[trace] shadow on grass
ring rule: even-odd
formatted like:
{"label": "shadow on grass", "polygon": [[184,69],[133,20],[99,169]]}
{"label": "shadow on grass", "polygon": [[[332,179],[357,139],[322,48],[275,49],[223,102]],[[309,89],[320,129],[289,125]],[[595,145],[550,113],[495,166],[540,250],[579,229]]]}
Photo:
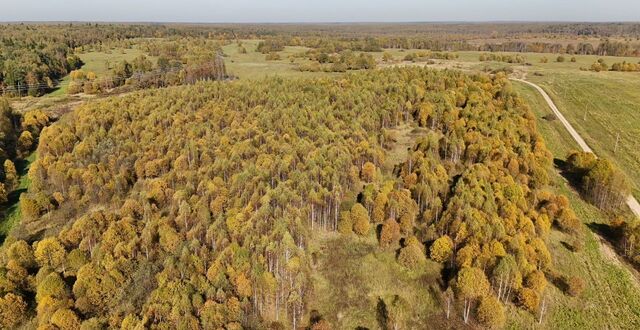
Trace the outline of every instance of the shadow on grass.
{"label": "shadow on grass", "polygon": [[568,289],[568,285],[566,281],[562,276],[550,274],[546,273],[547,277],[552,284],[559,290],[564,293],[566,293]]}
{"label": "shadow on grass", "polygon": [[386,304],[383,299],[379,296],[376,310],[376,317],[378,324],[381,329],[385,329],[387,326],[388,316],[388,312]]}

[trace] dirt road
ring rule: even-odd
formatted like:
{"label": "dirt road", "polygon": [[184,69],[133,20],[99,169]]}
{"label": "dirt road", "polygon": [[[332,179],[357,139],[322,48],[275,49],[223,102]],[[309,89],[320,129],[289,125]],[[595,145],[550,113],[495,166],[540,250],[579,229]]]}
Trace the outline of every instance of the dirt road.
{"label": "dirt road", "polygon": [[[563,115],[558,109],[548,94],[539,86],[535,84],[525,80],[514,78],[512,80],[524,83],[529,85],[536,89],[543,97],[553,112],[556,116],[561,122],[583,151],[589,152],[593,152],[593,151],[584,140],[566,119]],[[627,204],[631,210],[636,216],[640,217],[640,204],[634,197],[630,195],[627,199]]]}

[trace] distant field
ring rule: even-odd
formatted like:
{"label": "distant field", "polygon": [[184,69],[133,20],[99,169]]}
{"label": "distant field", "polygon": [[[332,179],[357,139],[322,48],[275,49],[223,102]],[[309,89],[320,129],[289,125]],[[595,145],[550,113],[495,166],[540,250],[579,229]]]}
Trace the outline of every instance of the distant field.
{"label": "distant field", "polygon": [[99,77],[109,72],[113,68],[115,64],[124,60],[130,62],[140,55],[147,55],[151,61],[155,63],[156,58],[150,56],[138,49],[135,48],[131,49],[116,49],[109,52],[90,52],[78,54],[84,63],[82,70],[87,71],[91,71],[97,74]]}
{"label": "distant field", "polygon": [[[78,54],[84,63],[81,69],[86,72],[90,71],[96,73],[98,77],[104,77],[108,75],[110,70],[119,62],[125,60],[130,62],[137,57],[144,54],[141,50],[135,48],[131,49],[118,49],[107,52],[90,52]],[[67,88],[71,78],[68,75],[60,80],[60,88],[47,95],[49,96],[57,96],[66,95]],[[156,58],[147,55],[152,62],[156,62]]]}
{"label": "distant field", "polygon": [[254,51],[260,40],[241,40],[243,47],[247,50],[247,54],[242,54],[236,42],[223,46],[223,51],[226,56],[225,63],[228,73],[229,73],[241,79],[257,79],[276,75],[286,77],[300,77],[304,76],[309,77],[319,76],[336,75],[335,73],[315,72],[302,72],[297,69],[300,64],[305,63],[310,63],[309,59],[301,58],[295,58],[292,63],[289,56],[299,53],[304,53],[309,49],[305,47],[294,47],[288,46],[282,51],[278,53],[282,59],[274,61],[267,61],[264,54]]}

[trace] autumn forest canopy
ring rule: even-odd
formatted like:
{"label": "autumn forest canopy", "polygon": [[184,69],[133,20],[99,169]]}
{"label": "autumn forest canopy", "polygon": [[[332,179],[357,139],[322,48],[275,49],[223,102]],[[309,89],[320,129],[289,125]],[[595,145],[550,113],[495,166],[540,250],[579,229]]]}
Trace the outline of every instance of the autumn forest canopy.
{"label": "autumn forest canopy", "polygon": [[[263,83],[206,84],[145,92],[84,105],[64,121],[44,129],[40,137],[37,160],[30,169],[31,189],[19,200],[24,218],[9,245],[2,281],[6,304],[13,305],[15,325],[32,309],[39,324],[86,324],[133,327],[251,327],[278,322],[288,327],[301,323],[311,290],[308,242],[316,232],[340,230],[344,235],[370,236],[379,226],[381,247],[398,250],[398,262],[410,269],[422,267],[429,257],[451,272],[443,281],[468,308],[512,301],[535,312],[553,265],[544,238],[554,225],[565,231],[577,231],[576,218],[563,200],[546,189],[551,160],[527,106],[515,95],[505,77],[469,76],[453,71],[438,72],[426,69],[393,69],[346,76],[342,79],[294,80],[270,79]],[[428,129],[388,179],[380,170],[393,139],[388,130],[402,122],[411,122]],[[505,316],[502,307],[485,312],[498,315],[477,315],[485,322],[499,322]]]}
{"label": "autumn forest canopy", "polygon": [[[538,78],[551,73],[551,65],[572,66],[569,74],[630,77],[640,71],[640,25],[635,23],[417,24],[111,24],[103,23],[17,24],[0,24],[0,329],[362,329],[473,328],[553,327],[556,320],[566,321],[557,328],[585,326],[567,316],[593,300],[596,273],[583,274],[561,264],[569,259],[591,269],[606,263],[591,261],[609,251],[620,267],[640,267],[640,225],[622,212],[635,186],[614,160],[575,150],[560,156],[548,126],[559,124],[554,114],[539,114],[540,103],[511,79],[533,67]],[[612,219],[609,227],[587,222],[587,215],[603,214]],[[606,245],[595,241],[592,231],[616,238]],[[608,268],[600,272],[617,279],[617,273]],[[624,325],[640,325],[637,314]]]}

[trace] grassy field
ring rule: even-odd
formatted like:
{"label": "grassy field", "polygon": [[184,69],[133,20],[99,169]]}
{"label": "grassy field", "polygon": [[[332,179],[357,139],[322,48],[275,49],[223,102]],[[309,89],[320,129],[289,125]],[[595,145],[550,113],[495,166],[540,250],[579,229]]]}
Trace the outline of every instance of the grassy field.
{"label": "grassy field", "polygon": [[554,158],[563,159],[570,151],[579,149],[579,146],[567,131],[560,121],[556,119],[549,120],[542,117],[553,113],[539,92],[532,87],[523,83],[517,82],[512,82],[514,88],[527,102],[536,115],[537,121],[537,128],[544,138],[547,146],[554,156]]}
{"label": "grassy field", "polygon": [[301,58],[294,58],[292,63],[290,56],[297,54],[306,52],[309,48],[287,46],[284,50],[278,53],[282,59],[273,61],[267,61],[264,54],[255,51],[260,40],[241,40],[242,44],[248,53],[242,54],[237,44],[233,43],[223,46],[223,51],[226,56],[225,62],[228,73],[233,75],[240,79],[260,79],[268,76],[297,77],[309,77],[335,75],[334,73],[316,72],[302,72],[297,69],[300,64],[310,63],[309,59]]}

